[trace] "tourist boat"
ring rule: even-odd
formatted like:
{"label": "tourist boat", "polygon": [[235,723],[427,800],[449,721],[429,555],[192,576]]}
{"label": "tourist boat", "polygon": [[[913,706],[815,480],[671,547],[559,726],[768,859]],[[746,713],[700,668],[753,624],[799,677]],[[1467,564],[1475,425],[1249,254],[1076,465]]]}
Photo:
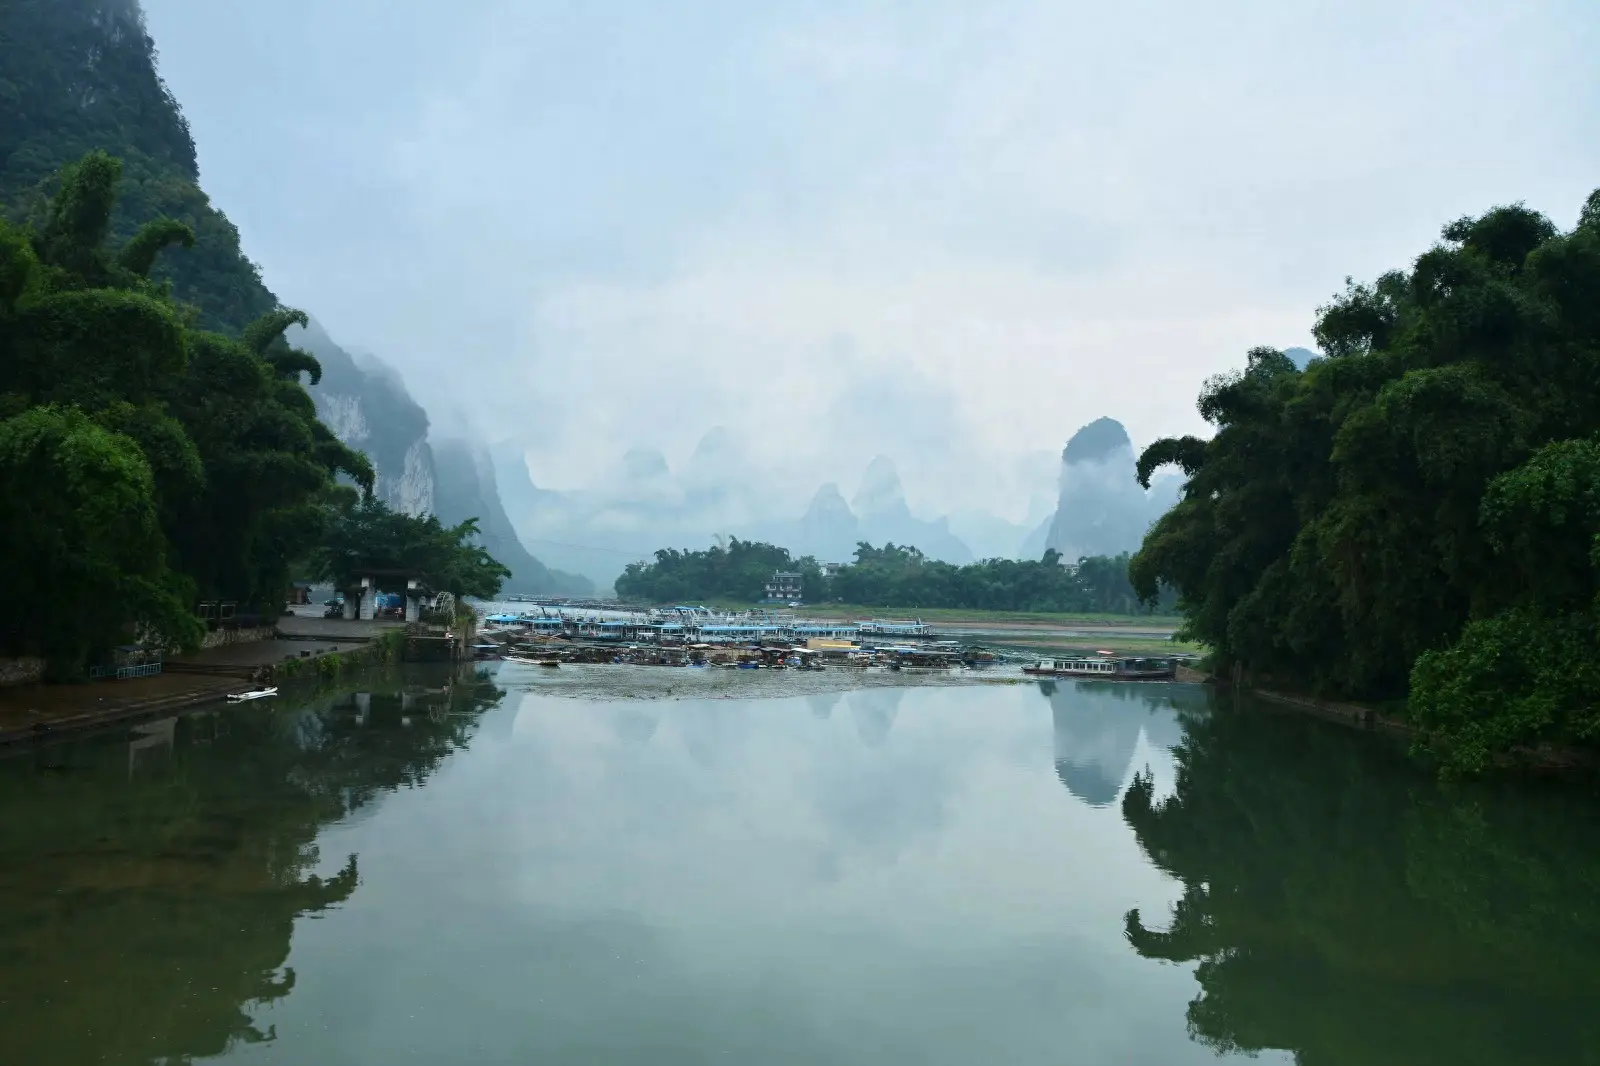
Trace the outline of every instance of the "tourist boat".
{"label": "tourist boat", "polygon": [[274,686],[245,692],[228,694],[226,698],[230,702],[241,702],[278,695],[278,688]]}
{"label": "tourist boat", "polygon": [[1071,658],[1043,659],[1022,668],[1024,673],[1037,676],[1095,678],[1111,680],[1169,680],[1175,677],[1174,660],[1162,658],[1120,657],[1097,655]]}

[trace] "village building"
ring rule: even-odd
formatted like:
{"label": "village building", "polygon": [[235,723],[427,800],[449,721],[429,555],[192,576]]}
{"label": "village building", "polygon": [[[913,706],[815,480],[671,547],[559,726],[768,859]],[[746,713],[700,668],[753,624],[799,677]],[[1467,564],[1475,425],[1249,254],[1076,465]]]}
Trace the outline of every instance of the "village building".
{"label": "village building", "polygon": [[768,580],[765,586],[764,603],[787,603],[800,601],[803,590],[803,579],[801,573],[793,572],[775,571]]}

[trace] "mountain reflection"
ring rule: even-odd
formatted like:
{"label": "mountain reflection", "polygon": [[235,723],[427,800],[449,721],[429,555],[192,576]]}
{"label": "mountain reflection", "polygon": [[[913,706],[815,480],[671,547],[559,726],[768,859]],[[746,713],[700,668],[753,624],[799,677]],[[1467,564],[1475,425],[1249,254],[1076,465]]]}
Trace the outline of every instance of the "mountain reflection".
{"label": "mountain reflection", "polygon": [[1092,807],[1105,807],[1115,802],[1129,774],[1142,730],[1151,745],[1171,751],[1183,738],[1182,711],[1205,708],[1207,693],[1193,686],[1114,683],[1091,681],[1040,681],[1039,686],[1052,708],[1054,758],[1057,775],[1070,794]]}
{"label": "mountain reflection", "polygon": [[1522,784],[1491,787],[1444,787],[1375,739],[1322,723],[1270,714],[1225,710],[1187,722],[1172,796],[1158,801],[1149,775],[1138,774],[1122,802],[1124,816],[1150,860],[1182,882],[1182,896],[1159,930],[1136,909],[1126,915],[1127,940],[1145,958],[1195,964],[1200,993],[1186,1010],[1191,1037],[1219,1051],[1292,1050],[1301,1064],[1594,1063],[1600,1028],[1600,825],[1592,795]]}
{"label": "mountain reflection", "polygon": [[429,672],[423,684],[326,697],[300,710],[250,705],[140,725],[124,745],[92,741],[20,753],[0,765],[0,954],[0,1058],[7,1062],[167,1063],[220,1054],[234,1046],[274,1038],[251,1019],[253,1007],[284,997],[294,986],[294,972],[284,968],[295,920],[347,900],[359,883],[356,855],[326,879],[311,872],[321,859],[315,842],[323,827],[371,805],[382,793],[424,781],[446,756],[466,743],[481,712],[498,701],[502,693],[476,676]]}
{"label": "mountain reflection", "polygon": [[657,705],[649,704],[619,706],[611,711],[610,716],[615,734],[619,740],[631,745],[646,745],[653,739],[660,725],[661,711]]}
{"label": "mountain reflection", "polygon": [[830,720],[834,708],[842,698],[842,693],[836,691],[807,695],[806,701],[814,718],[821,720]]}
{"label": "mountain reflection", "polygon": [[878,687],[853,691],[849,697],[849,706],[859,739],[868,747],[880,747],[885,743],[895,721],[906,689],[898,687]]}

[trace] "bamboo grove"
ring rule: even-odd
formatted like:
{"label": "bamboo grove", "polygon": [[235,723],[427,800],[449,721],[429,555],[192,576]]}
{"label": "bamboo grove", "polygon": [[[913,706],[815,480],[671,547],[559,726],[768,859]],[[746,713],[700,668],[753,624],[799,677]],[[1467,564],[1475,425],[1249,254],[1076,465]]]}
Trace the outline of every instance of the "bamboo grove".
{"label": "bamboo grove", "polygon": [[1584,746],[1600,741],[1600,381],[1600,193],[1594,194],[1569,233],[1519,204],[1451,223],[1410,268],[1354,285],[1318,313],[1313,331],[1325,356],[1300,371],[1278,350],[1253,349],[1243,372],[1208,381],[1198,405],[1214,436],[1158,440],[1139,459],[1139,479],[1170,463],[1188,475],[1179,504],[1153,526],[1131,563],[1133,582],[1146,597],[1168,584],[1177,590],[1190,634],[1213,647],[1217,669],[1326,694],[1402,704],[1431,747],[1456,769],[1477,769],[1501,753],[1537,745]]}
{"label": "bamboo grove", "polygon": [[11,607],[0,623],[0,647],[45,656],[56,674],[72,674],[108,645],[137,636],[174,644],[192,643],[196,636],[195,599],[219,597],[280,611],[291,565],[316,547],[337,472],[369,489],[374,474],[365,457],[341,444],[319,421],[300,376],[318,377],[316,360],[286,344],[281,334],[304,315],[282,308],[263,316],[234,338],[193,327],[194,312],[172,301],[166,284],[150,281],[151,268],[168,247],[193,243],[192,231],[171,219],[152,219],[118,247],[108,240],[121,171],[119,161],[97,151],[67,168],[40,224],[24,229],[0,227],[0,555],[7,560]]}
{"label": "bamboo grove", "polygon": [[370,497],[374,473],[366,457],[343,444],[320,421],[302,379],[315,385],[321,373],[315,357],[286,343],[283,332],[306,315],[278,307],[231,336],[198,328],[199,311],[172,298],[168,281],[151,281],[152,268],[169,247],[193,244],[193,230],[169,218],[152,219],[119,244],[109,239],[122,165],[101,151],[65,168],[39,222],[21,229],[0,222],[0,557],[8,562],[9,609],[0,621],[0,653],[42,656],[56,678],[76,677],[115,644],[133,641],[168,647],[192,645],[202,633],[194,608],[201,600],[233,600],[243,612],[273,618],[281,611],[292,572],[348,584],[363,570],[395,567],[419,575],[429,588],[461,595],[494,595],[508,572],[478,544],[475,520],[444,527],[436,517],[398,514]]}

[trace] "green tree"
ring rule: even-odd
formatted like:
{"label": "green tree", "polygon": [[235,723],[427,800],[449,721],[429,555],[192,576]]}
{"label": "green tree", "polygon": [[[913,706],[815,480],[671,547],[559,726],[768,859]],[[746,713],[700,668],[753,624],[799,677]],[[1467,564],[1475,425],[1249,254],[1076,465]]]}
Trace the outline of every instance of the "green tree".
{"label": "green tree", "polygon": [[[1243,372],[1207,382],[1199,411],[1217,430],[1210,440],[1172,439],[1154,443],[1139,460],[1140,479],[1171,463],[1188,475],[1180,504],[1153,526],[1130,567],[1139,594],[1150,598],[1164,582],[1176,588],[1190,634],[1212,646],[1218,667],[1336,695],[1383,700],[1407,697],[1434,750],[1464,769],[1517,745],[1594,741],[1596,699],[1590,681],[1549,689],[1560,655],[1594,659],[1594,564],[1582,479],[1593,474],[1577,451],[1544,452],[1549,446],[1589,448],[1600,427],[1600,203],[1597,192],[1570,233],[1518,204],[1452,223],[1412,267],[1348,289],[1319,313],[1313,330],[1325,355],[1300,371],[1278,351],[1253,349]],[[1543,667],[1525,662],[1547,635],[1552,641]],[[1454,681],[1464,669],[1477,678],[1470,692]]]}
{"label": "green tree", "polygon": [[189,607],[187,581],[169,568],[157,513],[154,480],[148,463],[134,440],[103,428],[76,409],[36,407],[0,423],[0,556],[13,562],[8,585],[13,607],[0,622],[0,643],[10,649],[45,656],[56,676],[81,676],[92,654],[138,635],[152,635],[168,643],[187,643],[199,638],[199,625]]}
{"label": "green tree", "polygon": [[[657,550],[654,563],[630,563],[614,585],[619,595],[663,603],[710,599],[725,599],[753,602],[762,598],[767,581],[775,571],[793,571],[803,568],[787,549],[762,542],[742,540],[734,536],[725,547],[719,544],[703,551],[684,551],[669,549]],[[812,559],[808,561],[820,580],[820,570]],[[805,594],[812,596],[812,590],[808,587]]]}
{"label": "green tree", "polygon": [[290,565],[318,544],[325,522],[324,503],[340,471],[370,491],[372,467],[319,423],[299,376],[319,372],[314,359],[285,345],[281,334],[300,314],[278,309],[247,329],[241,341],[191,329],[163,285],[146,277],[161,248],[188,243],[188,229],[167,219],[150,222],[118,247],[109,241],[122,165],[97,151],[66,169],[38,227],[17,231],[0,221],[0,418],[4,443],[8,560],[24,574],[14,612],[27,621],[0,628],[4,650],[44,652],[57,674],[73,674],[112,644],[142,636],[182,645],[200,632],[188,612],[195,598],[228,598],[275,615],[283,601]]}
{"label": "green tree", "polygon": [[443,526],[434,515],[414,516],[395,511],[371,497],[336,511],[314,556],[314,573],[341,588],[351,588],[363,574],[386,571],[417,576],[429,592],[449,592],[458,597],[494,598],[510,571],[478,544],[475,518],[452,527]]}
{"label": "green tree", "polygon": [[[661,603],[720,598],[751,602],[761,598],[765,584],[774,570],[801,572],[805,598],[813,602],[834,601],[881,607],[1116,613],[1133,613],[1144,609],[1128,578],[1128,556],[1083,558],[1073,565],[1063,565],[1060,554],[1051,549],[1039,560],[992,559],[962,566],[929,559],[915,546],[858,544],[853,563],[842,567],[832,578],[825,578],[817,561],[809,556],[794,558],[790,552],[775,545],[732,539],[729,544],[700,551],[658,550],[654,563],[632,563],[617,583],[618,594]],[[1171,597],[1162,590],[1156,607],[1171,608]]]}

